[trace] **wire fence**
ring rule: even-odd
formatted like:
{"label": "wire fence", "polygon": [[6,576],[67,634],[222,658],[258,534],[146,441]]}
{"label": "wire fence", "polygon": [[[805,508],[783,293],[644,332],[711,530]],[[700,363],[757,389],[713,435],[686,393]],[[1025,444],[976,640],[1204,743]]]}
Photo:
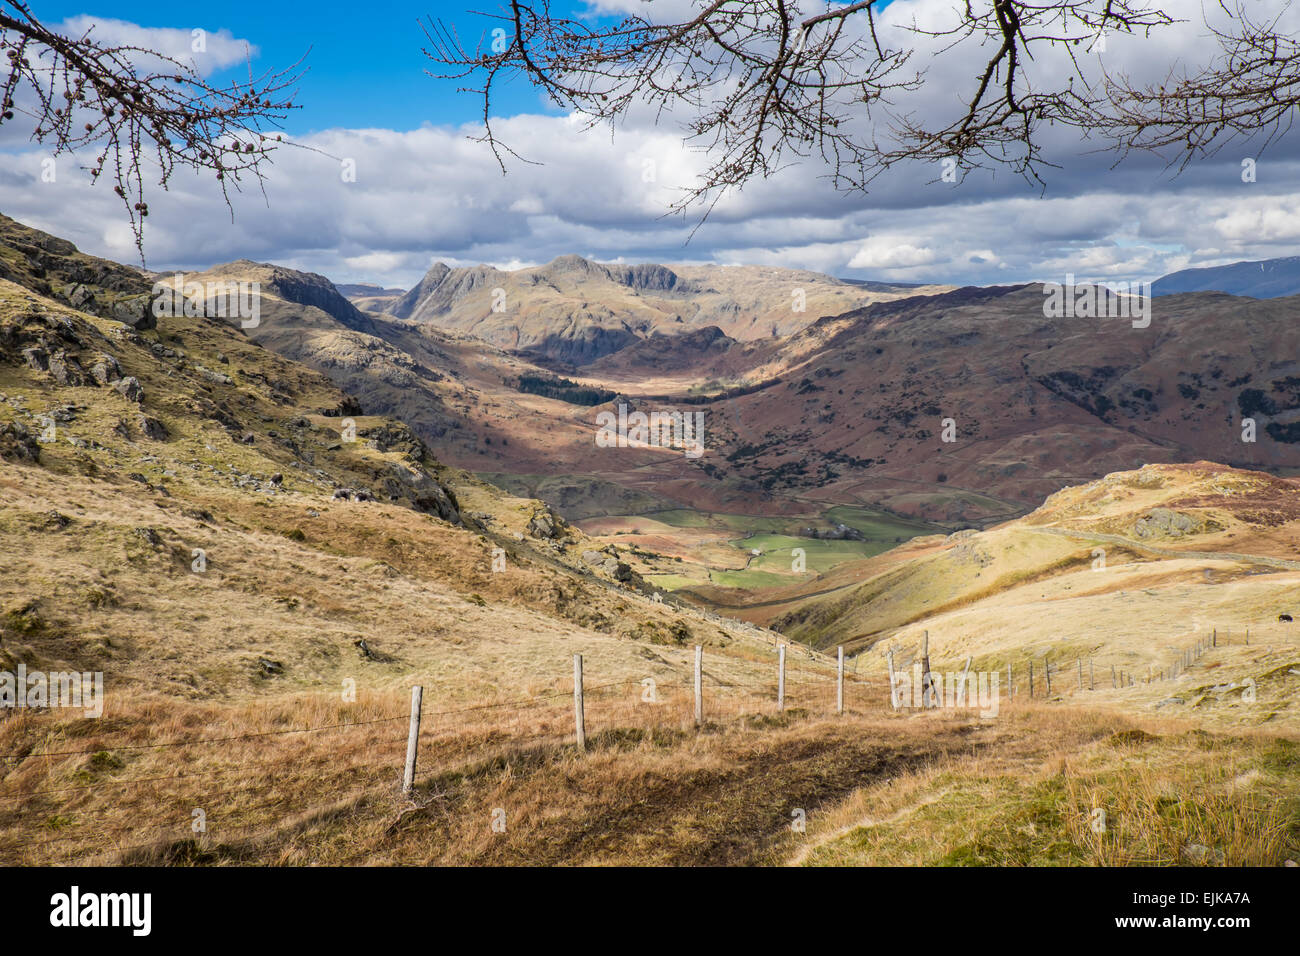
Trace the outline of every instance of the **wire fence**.
{"label": "wire fence", "polygon": [[[139,731],[121,727],[94,734],[99,746],[0,753],[0,863],[124,861],[136,854],[201,854],[218,846],[286,844],[295,832],[294,819],[325,809],[309,797],[326,788],[338,803],[357,809],[372,803],[390,812],[413,797],[402,792],[405,747],[414,734],[416,765],[410,768],[414,792],[427,791],[445,776],[517,757],[531,749],[576,752],[582,726],[592,746],[612,740],[743,726],[760,730],[770,718],[878,713],[936,706],[934,698],[904,698],[899,689],[928,659],[927,647],[885,676],[858,676],[841,667],[817,667],[817,657],[790,663],[782,653],[766,679],[751,672],[712,674],[697,663],[694,674],[581,683],[530,696],[420,712],[416,720],[407,712],[368,719],[203,736],[181,737],[150,743],[112,742],[112,738]],[[1013,658],[997,665],[998,675],[1006,674],[1005,697],[1013,701],[1117,689],[1177,678],[1216,650],[1293,644],[1290,635],[1252,633],[1217,629],[1169,652],[1167,667],[1139,672],[1080,656],[1071,660]],[[119,754],[142,754],[175,751],[176,772],[75,782],[87,763],[107,756],[107,773],[127,768]],[[237,754],[226,767],[185,768],[192,748],[221,748],[251,741],[266,749],[252,762]],[[352,736],[351,748],[365,752],[365,760],[340,763],[338,747],[310,743],[326,734]],[[945,673],[931,666],[928,677],[939,684],[938,707],[954,703],[943,692],[954,674],[972,674],[973,658]],[[31,772],[15,783],[15,770],[40,761],[44,785],[31,786]],[[169,820],[168,824],[138,826],[124,819],[138,806],[141,820]],[[979,707],[978,679],[957,706]],[[261,801],[230,801],[253,793],[266,796]]]}

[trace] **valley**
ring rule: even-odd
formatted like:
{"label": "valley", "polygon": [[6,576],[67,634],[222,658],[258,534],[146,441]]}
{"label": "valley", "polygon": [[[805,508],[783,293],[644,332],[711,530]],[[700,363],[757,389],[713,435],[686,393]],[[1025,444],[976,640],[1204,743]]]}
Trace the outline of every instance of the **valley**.
{"label": "valley", "polygon": [[[97,672],[106,676],[104,717],[35,704],[0,711],[0,850],[6,862],[47,864],[1280,865],[1300,857],[1300,479],[1296,301],[1191,292],[1159,297],[1151,328],[1044,317],[1042,288],[863,285],[779,270],[599,264],[574,256],[525,270],[434,269],[417,288],[336,287],[325,277],[243,259],[180,278],[89,257],[59,239],[0,219],[0,671]],[[704,413],[701,456],[647,438],[598,448],[595,416],[619,407]],[[899,703],[894,684],[925,662],[933,673],[997,679],[994,712]],[[156,286],[185,292],[185,281],[257,283],[258,315],[156,314]],[[414,784],[401,789],[411,684],[424,688]],[[1257,420],[1257,442],[1242,442],[1242,417]],[[492,312],[495,287],[518,309]],[[794,281],[809,308],[790,312]]]}

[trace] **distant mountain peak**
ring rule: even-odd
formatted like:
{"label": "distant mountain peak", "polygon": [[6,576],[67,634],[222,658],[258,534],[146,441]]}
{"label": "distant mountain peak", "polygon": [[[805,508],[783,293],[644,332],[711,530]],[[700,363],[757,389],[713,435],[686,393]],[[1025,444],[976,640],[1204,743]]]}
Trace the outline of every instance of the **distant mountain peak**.
{"label": "distant mountain peak", "polygon": [[1153,282],[1152,294],[1157,296],[1180,293],[1213,291],[1255,298],[1276,298],[1300,294],[1300,255],[1257,261],[1242,261],[1226,265],[1185,269],[1167,275]]}

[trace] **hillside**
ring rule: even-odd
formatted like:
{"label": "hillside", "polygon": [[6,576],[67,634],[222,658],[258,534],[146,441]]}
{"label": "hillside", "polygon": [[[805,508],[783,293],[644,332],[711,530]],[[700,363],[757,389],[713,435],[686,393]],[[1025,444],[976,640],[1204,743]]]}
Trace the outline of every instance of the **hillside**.
{"label": "hillside", "polygon": [[[640,574],[661,570],[684,533],[720,554],[735,547],[684,511],[625,536],[617,522],[583,532],[536,499],[513,496],[439,459],[415,427],[373,412],[329,377],[279,354],[297,352],[361,386],[410,369],[402,356],[422,355],[421,382],[463,391],[516,359],[449,334],[350,311],[319,278],[243,261],[210,274],[262,283],[260,324],[176,314],[133,325],[44,295],[32,273],[0,283],[0,671],[102,671],[104,717],[30,706],[0,719],[0,849],[15,863],[523,863],[1202,862],[1277,864],[1300,853],[1293,713],[1294,643],[1276,616],[1295,593],[1295,482],[1211,465],[1159,466],[1058,493],[1025,519],[985,531],[891,541],[926,529],[881,514],[832,508],[826,520],[863,528],[863,537],[824,538],[809,559],[833,597],[799,596],[783,628],[826,649],[839,640],[854,650],[843,715],[834,713],[833,661],[797,644],[789,648],[784,710],[777,710],[774,633],[663,600]],[[990,668],[1073,652],[1140,672],[1220,623],[1222,641],[1171,682],[1003,701],[997,722],[961,710],[921,713],[890,709],[879,648],[896,646],[901,666],[923,626],[938,665],[954,666],[968,653]],[[1117,789],[1124,829],[1102,842],[1081,827],[1025,829],[1024,818],[1086,819],[1098,788]],[[425,687],[419,770],[410,794],[399,791],[410,683]],[[571,655],[585,657],[587,750],[575,748]],[[767,535],[754,575],[772,575],[767,559],[807,528],[789,511]],[[692,722],[691,645],[703,646],[704,726]],[[1197,793],[1208,814],[1171,818],[1161,801],[1163,792]],[[80,253],[60,244],[44,250],[46,275],[81,268]],[[1110,567],[1083,587],[1081,565],[1100,541]],[[85,301],[113,315],[117,291],[85,283]],[[917,830],[882,840],[896,814],[915,814]],[[861,547],[875,556],[828,567],[830,553]],[[1044,791],[1042,769],[1066,755],[1071,765]],[[146,280],[100,266],[131,295]],[[518,392],[540,417],[554,399]],[[1258,683],[1257,702],[1239,694],[1246,677]],[[807,814],[806,833],[790,828],[791,813]],[[14,245],[46,242],[18,231]],[[747,522],[715,514],[743,534]]]}
{"label": "hillside", "polygon": [[[352,639],[374,627],[374,586],[397,602],[387,620],[405,623],[368,640],[375,648],[405,642],[406,671],[461,629],[438,615],[501,617],[498,633],[519,628],[563,635],[609,632],[666,633],[683,612],[634,595],[646,589],[609,548],[594,565],[588,541],[539,502],[517,499],[439,462],[405,423],[364,414],[360,404],[321,375],[271,353],[226,321],[169,315],[148,331],[75,310],[0,279],[0,427],[4,428],[5,637],[2,662],[80,667],[111,663],[117,681],[159,686],[161,666],[174,693],[220,697],[279,687],[280,681],[263,682],[257,658],[280,660],[287,686],[316,686],[352,655]],[[155,635],[176,632],[188,635],[164,660],[151,653]],[[492,547],[503,548],[511,574],[491,572]],[[732,641],[737,635],[724,624],[699,639]],[[275,327],[279,304],[264,290],[267,325]],[[206,571],[192,573],[190,551],[206,551]],[[263,290],[285,289],[283,276],[270,275]],[[312,306],[301,325],[326,313]],[[217,613],[233,593],[241,601]]]}
{"label": "hillside", "polygon": [[[1148,671],[1168,671],[1172,654],[1217,632],[1221,645],[1214,668],[1239,678],[1241,668],[1263,666],[1272,685],[1265,711],[1271,720],[1296,713],[1294,675],[1287,672],[1300,640],[1288,618],[1300,613],[1300,482],[1200,461],[1191,465],[1152,465],[1056,493],[1025,517],[978,532],[971,529],[940,538],[919,539],[887,566],[860,565],[856,579],[777,618],[772,624],[793,638],[824,646],[843,645],[868,653],[872,671],[885,666],[884,652],[895,649],[901,666],[909,665],[927,631],[932,654],[951,661],[973,656],[977,670],[993,661],[1037,662],[1040,679],[1049,657],[1074,686],[1076,660],[1097,656],[1144,680],[1131,697],[1134,705],[1215,708],[1212,701],[1169,690],[1169,684],[1145,684]],[[1257,719],[1239,711],[1229,719]]]}

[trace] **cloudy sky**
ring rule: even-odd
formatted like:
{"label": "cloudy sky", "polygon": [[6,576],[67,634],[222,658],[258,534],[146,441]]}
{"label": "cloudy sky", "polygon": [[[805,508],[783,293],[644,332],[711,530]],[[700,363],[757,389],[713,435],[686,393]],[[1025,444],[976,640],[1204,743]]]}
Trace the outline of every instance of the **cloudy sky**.
{"label": "cloudy sky", "polygon": [[[42,20],[184,56],[210,78],[288,66],[308,54],[288,138],[310,148],[278,150],[265,190],[236,197],[233,220],[213,182],[177,175],[167,192],[152,191],[145,249],[151,269],[194,269],[244,257],[320,272],[339,282],[364,281],[407,287],[433,263],[526,265],[571,252],[602,260],[768,264],[808,268],[846,277],[979,284],[1061,278],[1150,279],[1183,267],[1300,253],[1300,132],[1262,153],[1255,143],[1237,144],[1175,176],[1158,157],[1134,158],[1117,167],[1099,143],[1053,133],[1046,190],[1004,172],[943,184],[935,168],[899,167],[875,182],[869,194],[839,194],[822,177],[826,170],[815,163],[798,164],[726,198],[692,237],[697,218],[664,217],[668,206],[705,166],[704,156],[684,144],[678,123],[637,114],[617,130],[585,131],[581,120],[550,107],[526,86],[511,86],[498,102],[500,133],[530,164],[511,162],[504,177],[485,146],[472,141],[480,102],[427,75],[419,18],[440,16],[475,37],[483,26],[465,11],[495,9],[495,0],[390,3],[360,19],[356,5],[331,2],[238,3],[224,8],[116,0],[111,10],[38,0],[33,10]],[[130,227],[106,183],[94,188],[75,158],[60,158],[54,183],[41,181],[43,151],[15,121],[0,128],[0,212],[72,240],[86,252],[136,262]],[[1106,64],[1155,81],[1173,69],[1202,66],[1215,49],[1202,24],[1200,0],[1174,0],[1167,7],[1189,21],[1148,39],[1109,37]],[[931,82],[907,107],[948,116],[979,69],[979,49],[940,57],[920,56]],[[890,30],[912,22],[948,23],[955,0],[893,0],[885,15]],[[594,0],[597,12],[647,11],[661,17],[691,6],[690,0]],[[1274,8],[1296,27],[1285,0],[1260,0],[1254,8]],[[1242,159],[1258,157],[1255,182],[1242,182]],[[207,31],[206,53],[190,52],[194,29]],[[342,160],[355,163],[355,183],[340,176]],[[1048,74],[1059,67],[1046,55],[1033,67]]]}

